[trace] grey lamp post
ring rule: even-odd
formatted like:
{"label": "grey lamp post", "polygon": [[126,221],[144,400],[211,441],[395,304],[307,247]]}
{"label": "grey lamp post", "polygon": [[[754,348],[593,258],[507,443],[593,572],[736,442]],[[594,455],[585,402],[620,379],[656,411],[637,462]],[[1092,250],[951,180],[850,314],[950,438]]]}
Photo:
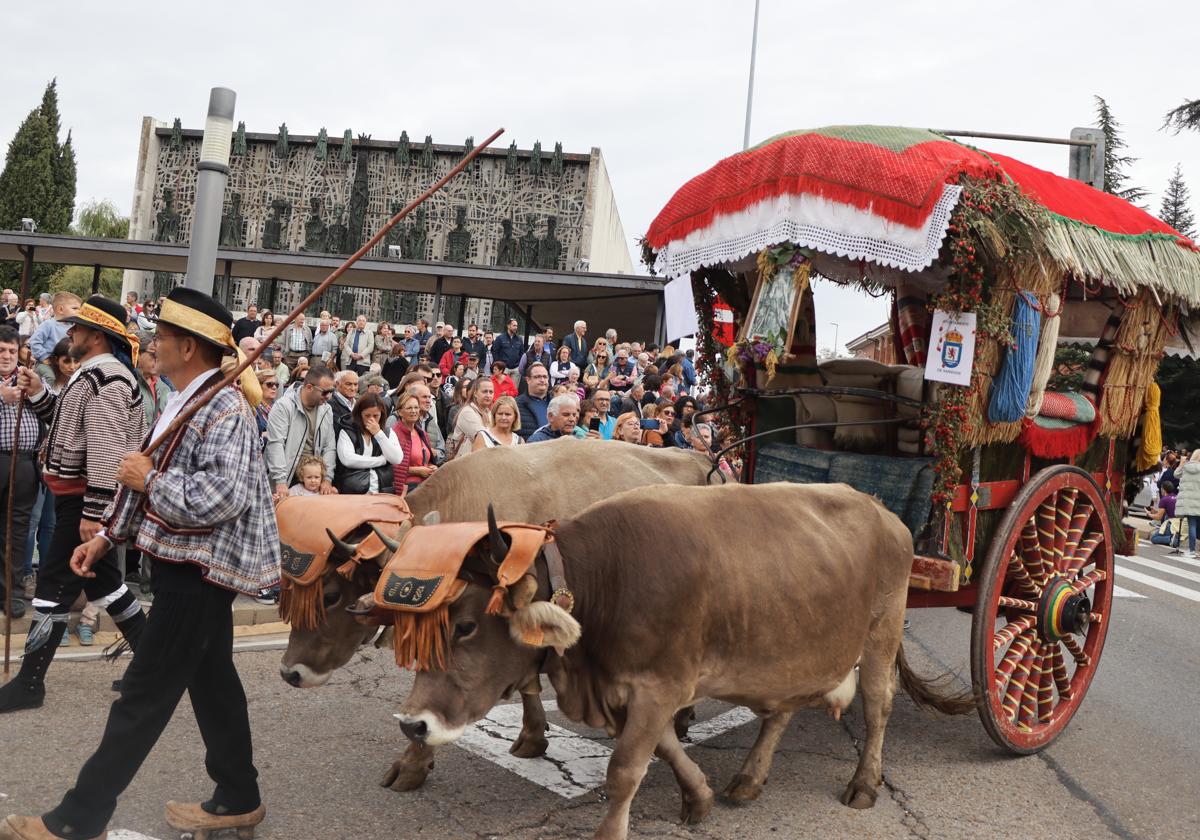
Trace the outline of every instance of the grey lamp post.
{"label": "grey lamp post", "polygon": [[213,290],[223,199],[229,173],[229,161],[236,93],[228,88],[215,87],[211,91],[198,167],[198,173],[185,286],[211,295]]}

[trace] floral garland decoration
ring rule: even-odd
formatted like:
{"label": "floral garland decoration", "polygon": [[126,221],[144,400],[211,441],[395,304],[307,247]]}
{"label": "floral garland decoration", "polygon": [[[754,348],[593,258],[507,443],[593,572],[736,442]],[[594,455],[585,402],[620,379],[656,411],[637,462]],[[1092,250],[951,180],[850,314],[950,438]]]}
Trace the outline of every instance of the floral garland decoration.
{"label": "floral garland decoration", "polygon": [[[790,269],[796,297],[802,297],[809,285],[811,274],[811,252],[790,243],[785,243],[762,250],[757,256],[758,278],[759,287],[783,271]],[[758,338],[751,336],[736,343],[726,352],[726,360],[729,365],[747,367],[751,370],[760,363],[766,370],[768,384],[774,379],[777,367],[790,348],[786,347],[787,335],[791,325],[785,325],[784,330]]]}

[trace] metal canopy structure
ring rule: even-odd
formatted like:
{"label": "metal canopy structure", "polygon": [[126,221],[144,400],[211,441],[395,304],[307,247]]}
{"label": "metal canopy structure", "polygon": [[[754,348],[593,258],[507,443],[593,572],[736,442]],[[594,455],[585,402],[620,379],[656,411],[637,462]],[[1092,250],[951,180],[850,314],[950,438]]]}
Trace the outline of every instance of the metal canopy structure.
{"label": "metal canopy structure", "polygon": [[[437,262],[361,259],[335,285],[443,295],[459,295],[508,302],[540,326],[552,325],[560,335],[567,333],[576,319],[586,320],[593,335],[614,327],[620,336],[635,340],[660,340],[664,279],[650,276],[559,271]],[[0,260],[24,261],[26,249],[33,248],[33,262],[177,273],[186,272],[188,245],[138,240],[96,239],[58,235],[0,231]],[[318,283],[344,261],[341,256],[223,247],[217,253],[217,271],[228,277]]]}

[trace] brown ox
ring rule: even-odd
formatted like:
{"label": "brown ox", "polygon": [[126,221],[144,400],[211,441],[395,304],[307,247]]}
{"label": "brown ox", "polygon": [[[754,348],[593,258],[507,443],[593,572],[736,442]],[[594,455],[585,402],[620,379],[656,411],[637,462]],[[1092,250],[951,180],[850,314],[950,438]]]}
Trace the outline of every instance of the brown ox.
{"label": "brown ox", "polygon": [[[917,701],[960,714],[974,708],[969,697],[942,699],[908,671],[900,646],[913,544],[905,525],[875,500],[844,485],[771,485],[702,488],[638,489],[618,494],[559,524],[556,537],[575,602],[572,615],[550,601],[544,556],[509,590],[497,616],[484,611],[492,593],[486,585],[505,553],[507,537],[496,532],[469,553],[460,576],[470,582],[449,608],[449,669],[420,671],[400,714],[403,732],[416,744],[448,744],[512,690],[545,669],[557,694],[560,710],[573,720],[604,729],[618,738],[606,775],[610,805],[596,838],[625,838],[630,804],[653,753],[671,765],[682,791],[685,823],[705,818],[715,799],[700,768],[684,753],[670,721],[677,711],[707,697],[746,706],[763,718],[760,734],[741,770],[724,791],[729,799],[745,801],[759,796],[781,733],[796,709],[823,705],[840,712],[854,696],[855,666],[859,665],[867,738],[857,770],[840,799],[856,809],[873,806],[881,779],[881,749],[899,666],[902,684]],[[656,549],[636,559],[610,550],[613,534],[622,534],[630,545],[654,545]],[[542,649],[517,641],[542,638]]]}
{"label": "brown ox", "polygon": [[[443,522],[479,520],[493,501],[498,515],[509,520],[542,522],[574,515],[590,504],[625,488],[668,484],[703,485],[712,464],[697,452],[641,447],[615,441],[584,441],[564,439],[550,442],[485,450],[447,464],[405,498],[418,524],[435,511]],[[348,580],[335,572],[333,561],[323,578],[325,617],[315,629],[292,628],[281,664],[281,677],[292,686],[308,688],[323,685],[334,670],[346,664],[379,630],[357,622],[344,610],[375,587],[380,567],[363,562]],[[510,751],[521,757],[534,757],[545,753],[545,722],[536,675],[522,694],[525,715],[522,732]],[[412,744],[386,774],[381,784],[399,791],[420,787],[432,765],[432,749]],[[369,534],[365,527],[345,538],[354,543]],[[346,559],[345,545],[334,553],[335,559]],[[615,533],[610,539],[626,542]],[[609,542],[614,554],[620,550]]]}

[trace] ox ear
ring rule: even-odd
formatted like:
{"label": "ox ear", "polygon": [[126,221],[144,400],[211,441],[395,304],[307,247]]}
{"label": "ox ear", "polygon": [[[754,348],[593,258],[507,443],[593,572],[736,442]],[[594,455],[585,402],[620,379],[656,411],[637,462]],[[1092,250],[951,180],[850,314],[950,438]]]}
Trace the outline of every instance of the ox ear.
{"label": "ox ear", "polygon": [[434,510],[426,514],[423,518],[423,524],[429,526],[440,524],[441,520],[440,512]]}
{"label": "ox ear", "polygon": [[523,608],[515,611],[509,620],[509,627],[512,638],[520,644],[535,647],[551,647],[561,654],[566,649],[577,643],[581,636],[582,628],[572,616],[556,604],[548,601],[534,601]]}

